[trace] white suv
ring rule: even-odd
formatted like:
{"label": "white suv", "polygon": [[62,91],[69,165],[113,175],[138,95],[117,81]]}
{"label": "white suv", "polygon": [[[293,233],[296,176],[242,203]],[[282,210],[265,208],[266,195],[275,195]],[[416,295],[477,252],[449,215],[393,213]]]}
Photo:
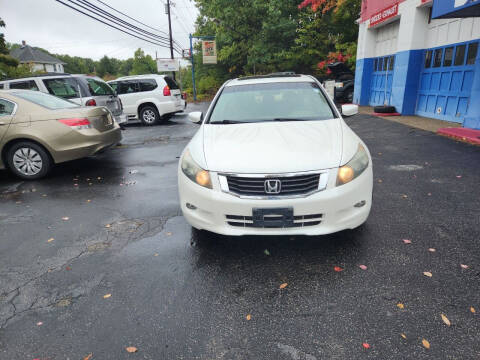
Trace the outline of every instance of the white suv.
{"label": "white suv", "polygon": [[176,113],[181,112],[186,108],[186,101],[177,84],[172,78],[164,75],[152,75],[143,75],[122,77],[108,83],[117,93],[121,99],[124,107],[124,111],[127,115],[128,119],[138,119],[144,124],[148,126],[154,125],[167,120]]}

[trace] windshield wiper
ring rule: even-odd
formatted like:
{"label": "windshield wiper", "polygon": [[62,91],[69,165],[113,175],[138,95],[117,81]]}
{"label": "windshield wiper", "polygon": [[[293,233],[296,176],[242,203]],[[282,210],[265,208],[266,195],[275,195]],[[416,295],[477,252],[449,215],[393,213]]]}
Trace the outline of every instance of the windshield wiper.
{"label": "windshield wiper", "polygon": [[209,123],[212,124],[233,124],[248,123],[248,121],[244,121],[230,120],[223,120],[221,121],[217,121]]}
{"label": "windshield wiper", "polygon": [[306,119],[290,118],[275,118],[272,120],[276,122],[280,122],[297,121],[311,121],[311,119]]}

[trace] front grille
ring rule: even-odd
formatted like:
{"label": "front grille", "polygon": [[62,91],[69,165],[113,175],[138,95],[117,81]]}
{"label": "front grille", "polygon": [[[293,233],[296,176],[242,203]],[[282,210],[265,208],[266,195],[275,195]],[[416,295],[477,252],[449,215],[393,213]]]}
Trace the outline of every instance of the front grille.
{"label": "front grille", "polygon": [[[226,215],[227,224],[234,227],[251,228],[298,228],[305,227],[316,226],[321,224],[323,218],[323,214],[311,214],[313,215],[294,216],[293,224],[280,226],[274,226],[276,225],[268,226],[258,226],[254,221],[253,216]],[[274,219],[276,217],[271,215],[270,219]]]}
{"label": "front grille", "polygon": [[[319,188],[320,174],[308,174],[306,175],[289,176],[267,177],[260,177],[226,176],[229,190],[232,193],[243,196],[284,196],[305,195],[317,191]],[[280,181],[280,192],[274,194],[266,192],[266,181],[273,181],[277,180]]]}

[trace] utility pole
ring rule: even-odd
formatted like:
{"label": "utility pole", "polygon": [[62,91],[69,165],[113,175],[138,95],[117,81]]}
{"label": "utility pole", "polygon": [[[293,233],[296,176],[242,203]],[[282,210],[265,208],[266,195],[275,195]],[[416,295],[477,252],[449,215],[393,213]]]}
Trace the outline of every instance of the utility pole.
{"label": "utility pole", "polygon": [[[169,39],[170,45],[171,59],[174,59],[173,39],[172,35],[171,16],[171,5],[170,0],[167,0],[166,9],[166,13],[168,14],[169,32]],[[175,81],[175,72],[172,72],[172,76]]]}

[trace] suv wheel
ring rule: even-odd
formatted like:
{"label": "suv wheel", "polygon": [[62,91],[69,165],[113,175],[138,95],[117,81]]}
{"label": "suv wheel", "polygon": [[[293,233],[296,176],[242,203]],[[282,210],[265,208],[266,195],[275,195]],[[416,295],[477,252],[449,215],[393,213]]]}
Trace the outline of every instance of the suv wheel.
{"label": "suv wheel", "polygon": [[34,143],[25,141],[15,144],[8,150],[7,157],[7,162],[11,171],[16,175],[21,178],[29,180],[39,179],[47,175],[52,165],[52,161],[46,150],[42,147]]}
{"label": "suv wheel", "polygon": [[160,116],[156,108],[152,106],[145,106],[141,108],[140,113],[140,119],[143,124],[148,126],[152,126],[157,124],[160,120]]}

